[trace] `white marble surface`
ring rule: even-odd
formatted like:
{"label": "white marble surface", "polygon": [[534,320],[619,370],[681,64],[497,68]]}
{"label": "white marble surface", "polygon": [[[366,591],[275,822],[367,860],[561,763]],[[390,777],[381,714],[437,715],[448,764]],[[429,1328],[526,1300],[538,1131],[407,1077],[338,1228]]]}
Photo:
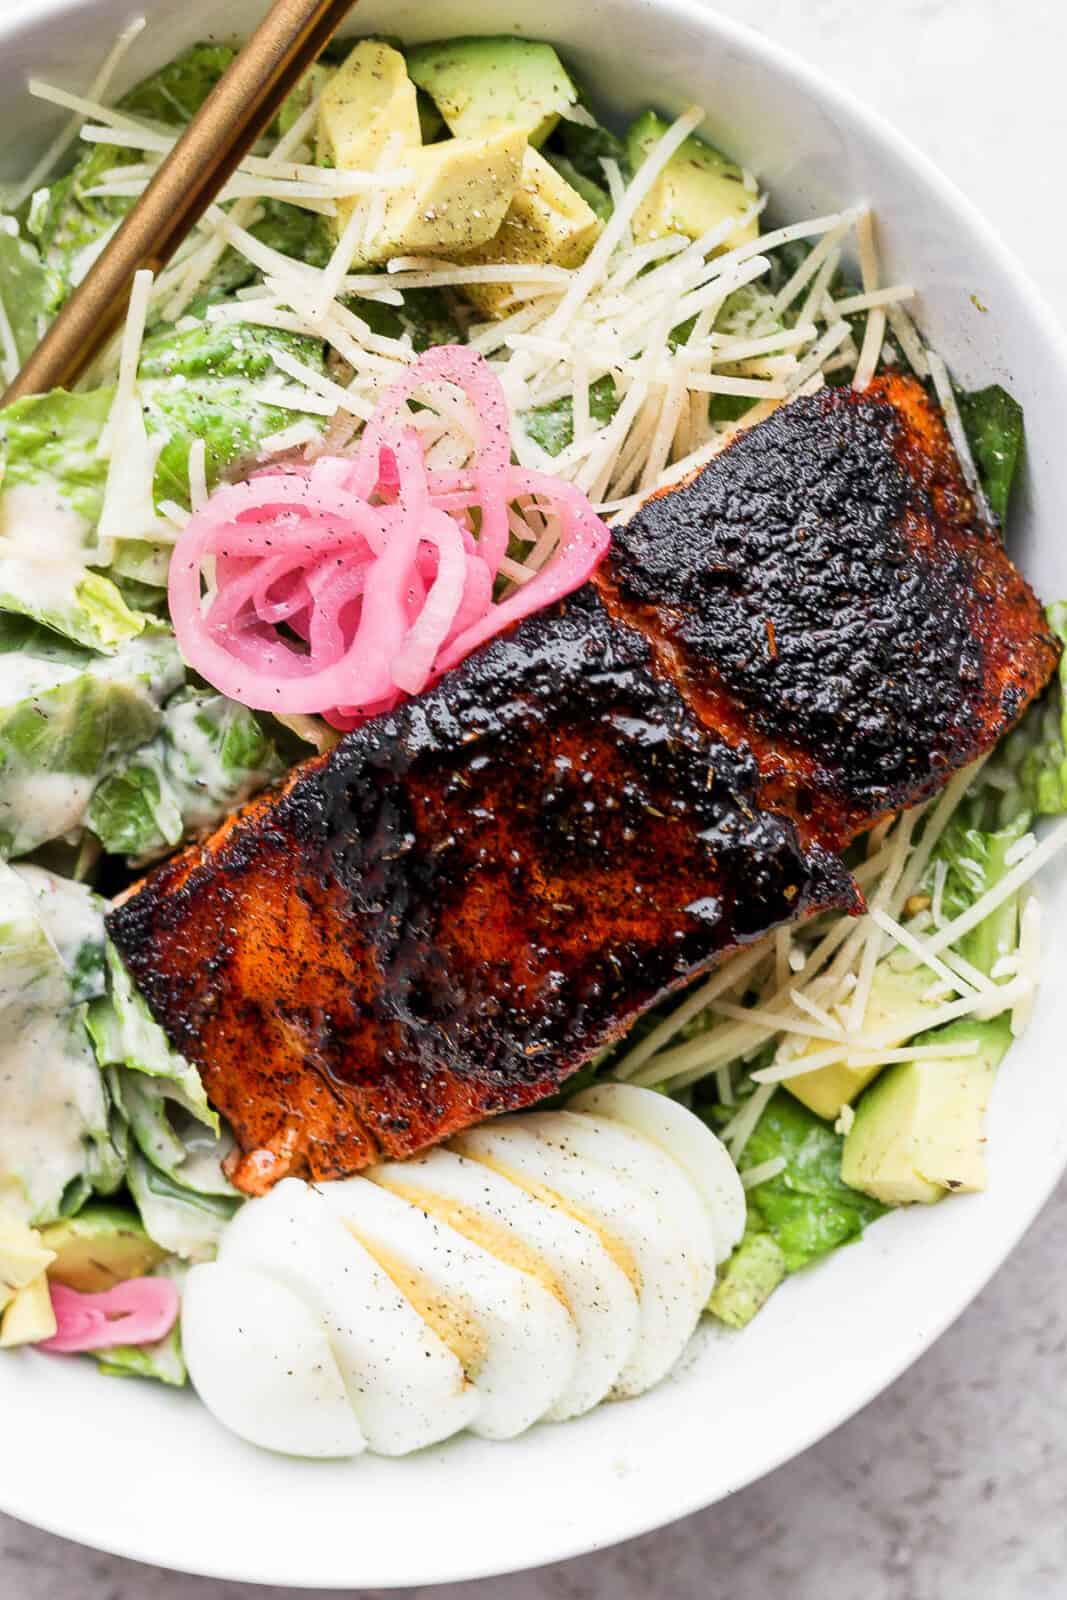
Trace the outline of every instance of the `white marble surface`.
{"label": "white marble surface", "polygon": [[[731,1600],[964,1600],[1058,1600],[1067,1593],[1067,1486],[1062,1396],[1067,1355],[1067,1277],[1062,1273],[1060,1229],[1067,1221],[1066,1187],[983,1296],[933,1351],[866,1411],[808,1454],[717,1508],[627,1546],[539,1572],[436,1593],[471,1600],[708,1600],[729,1594]],[[833,0],[719,0],[720,9],[755,24],[857,89],[939,163],[1001,227],[1050,299],[1067,311],[1067,246],[1060,167],[1067,149],[1067,6],[1059,0]],[[252,1600],[275,1592],[179,1577],[86,1552],[0,1517],[0,1600]]]}

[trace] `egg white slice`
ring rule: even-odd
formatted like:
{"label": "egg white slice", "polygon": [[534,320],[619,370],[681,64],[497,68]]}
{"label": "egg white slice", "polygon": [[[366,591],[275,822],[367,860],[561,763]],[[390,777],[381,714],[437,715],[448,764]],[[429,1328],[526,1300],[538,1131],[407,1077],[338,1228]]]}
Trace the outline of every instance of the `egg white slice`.
{"label": "egg white slice", "polygon": [[570,1385],[577,1358],[577,1330],[566,1307],[533,1276],[499,1260],[424,1210],[375,1183],[359,1178],[325,1185],[321,1191],[327,1203],[387,1269],[455,1351],[479,1395],[480,1406],[469,1424],[471,1431],[493,1440],[514,1437],[545,1415]]}
{"label": "egg white slice", "polygon": [[[693,1241],[686,1237],[682,1219],[669,1217],[657,1199],[655,1179],[656,1151],[650,1164],[640,1158],[651,1148],[644,1144],[636,1160],[631,1152],[624,1168],[587,1160],[552,1124],[563,1113],[521,1114],[468,1130],[451,1141],[454,1150],[482,1162],[563,1210],[592,1225],[636,1286],[639,1303],[638,1338],[611,1392],[618,1397],[639,1395],[660,1380],[679,1357],[694,1330],[702,1309],[693,1268]],[[704,1251],[710,1227],[700,1204],[698,1253]],[[547,1126],[543,1137],[534,1126],[542,1117]]]}
{"label": "egg white slice", "polygon": [[292,1455],[321,1458],[356,1456],[367,1446],[320,1321],[297,1294],[276,1280],[240,1266],[212,1263],[194,1266],[185,1279],[182,1296],[182,1343],[190,1377],[203,1403],[225,1427],[255,1446]]}
{"label": "egg white slice", "polygon": [[638,1299],[632,1284],[591,1227],[544,1203],[487,1166],[439,1148],[403,1163],[388,1163],[371,1170],[367,1176],[405,1198],[412,1199],[500,1259],[543,1278],[547,1271],[568,1307],[578,1333],[577,1359],[569,1386],[545,1414],[547,1420],[562,1420],[592,1408],[610,1392],[636,1343],[639,1321]]}
{"label": "egg white slice", "polygon": [[663,1222],[674,1229],[677,1246],[687,1262],[698,1312],[704,1308],[715,1283],[716,1249],[712,1220],[700,1194],[681,1166],[661,1148],[624,1125],[604,1117],[562,1111],[525,1113],[522,1120],[541,1138],[571,1152],[590,1166],[632,1178],[651,1194]]}
{"label": "egg white slice", "polygon": [[[467,1426],[478,1409],[478,1398],[453,1352],[439,1339],[369,1253],[354,1239],[321,1195],[336,1184],[315,1188],[298,1179],[285,1179],[264,1198],[246,1203],[224,1234],[219,1262],[253,1268],[270,1276],[300,1296],[320,1320],[370,1450],[385,1455],[402,1455],[439,1441]],[[373,1189],[362,1178],[352,1182]]]}
{"label": "egg white slice", "polygon": [[724,1144],[702,1120],[669,1096],[632,1084],[604,1082],[584,1090],[566,1102],[568,1111],[591,1113],[625,1125],[665,1151],[681,1167],[702,1196],[711,1215],[714,1229],[717,1261],[724,1261],[739,1243],[744,1229],[746,1210],[744,1190],[736,1168]]}

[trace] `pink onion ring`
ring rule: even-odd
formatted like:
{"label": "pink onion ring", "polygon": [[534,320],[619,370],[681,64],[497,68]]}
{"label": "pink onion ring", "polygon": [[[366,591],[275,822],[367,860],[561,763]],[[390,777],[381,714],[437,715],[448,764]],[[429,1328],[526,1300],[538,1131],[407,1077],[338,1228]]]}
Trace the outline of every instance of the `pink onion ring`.
{"label": "pink onion ring", "polygon": [[[607,549],[611,534],[580,490],[556,477],[511,466],[509,416],[502,388],[481,356],[464,346],[442,346],[423,354],[384,396],[353,457],[321,457],[312,464],[260,469],[245,483],[220,487],[191,519],[175,545],[169,576],[170,611],[186,662],[227,696],[256,709],[282,713],[319,713],[346,729],[416,693],[504,628],[575,590],[588,579]],[[407,407],[412,398],[445,384],[463,392],[479,437],[474,455],[463,469],[430,469]],[[492,593],[509,545],[509,507],[528,495],[560,521],[559,543],[540,571],[498,603]]]}

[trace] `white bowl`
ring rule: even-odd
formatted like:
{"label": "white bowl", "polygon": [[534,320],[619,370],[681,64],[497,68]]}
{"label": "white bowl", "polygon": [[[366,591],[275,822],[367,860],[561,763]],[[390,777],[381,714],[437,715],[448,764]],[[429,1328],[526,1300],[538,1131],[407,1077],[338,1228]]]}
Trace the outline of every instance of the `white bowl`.
{"label": "white bowl", "polygon": [[[743,1336],[705,1327],[679,1374],[642,1400],[602,1408],[579,1422],[541,1427],[511,1445],[463,1438],[414,1458],[317,1465],[260,1454],[219,1429],[193,1396],[98,1377],[92,1365],[27,1354],[0,1359],[0,1500],[7,1512],[72,1539],[163,1566],[231,1579],[336,1588],[416,1585],[492,1575],[563,1558],[633,1536],[718,1500],[812,1444],[888,1385],[959,1314],[1013,1247],[1063,1171],[1067,1154],[1067,1090],[1054,975],[1066,956],[1067,881],[1054,874],[1041,887],[1047,914],[1046,984],[1031,1028],[1003,1068],[990,1122],[990,1192],[880,1221],[863,1242],[789,1282]],[[1013,516],[1012,549],[1046,599],[1067,595],[1067,550],[1060,535],[1067,477],[1061,427],[1067,412],[1067,346],[1056,321],[990,229],[918,153],[853,101],[765,41],[687,0],[361,0],[357,28],[415,39],[466,32],[517,31],[557,42],[603,102],[629,114],[650,100],[671,111],[697,99],[708,108],[712,134],[765,180],[780,217],[810,216],[864,197],[876,207],[888,279],[921,285],[920,322],[965,384],[1004,381],[1027,407],[1028,473]],[[46,110],[21,94],[28,70],[79,87],[131,8],[128,0],[8,8],[0,25],[0,93],[7,108],[3,162],[24,164],[51,125]],[[129,65],[128,82],[219,25],[215,0],[142,0],[152,22]],[[224,9],[227,30],[247,29],[262,7],[254,0],[233,0]]]}

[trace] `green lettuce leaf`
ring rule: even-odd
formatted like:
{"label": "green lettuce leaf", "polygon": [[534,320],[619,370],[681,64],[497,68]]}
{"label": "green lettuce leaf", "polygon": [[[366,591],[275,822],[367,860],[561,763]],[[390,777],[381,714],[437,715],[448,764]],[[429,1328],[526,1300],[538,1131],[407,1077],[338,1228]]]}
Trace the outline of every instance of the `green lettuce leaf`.
{"label": "green lettuce leaf", "polygon": [[[943,918],[949,922],[964,913],[1009,871],[1006,858],[1012,847],[1029,829],[1030,814],[1023,811],[1004,827],[989,832],[969,825],[966,816],[955,815],[935,848],[922,890],[933,897],[943,872],[941,904]],[[1018,943],[1019,894],[1011,896],[954,946],[961,956],[988,975],[1000,958],[1015,951]]]}
{"label": "green lettuce leaf", "polygon": [[205,1259],[213,1253],[222,1228],[242,1200],[222,1172],[222,1163],[234,1145],[209,1102],[196,1068],[170,1046],[110,942],[106,949],[110,993],[89,1008],[88,1023],[98,1062],[107,1072],[113,1098],[131,1134],[126,1178],[147,1232],[160,1247],[188,1259]]}
{"label": "green lettuce leaf", "polygon": [[214,826],[238,806],[283,773],[285,765],[254,713],[214,691],[188,688],[178,692],[164,707],[161,731],[152,744],[138,751],[134,760],[105,778],[95,791],[88,810],[88,824],[106,851],[145,861],[175,846],[183,837]]}
{"label": "green lettuce leaf", "polygon": [[105,993],[105,934],[104,923],[105,901],[87,885],[35,865],[16,865],[13,870],[34,895],[38,915],[61,960],[69,982],[72,1002],[77,1004],[97,998]]}
{"label": "green lettuce leaf", "polygon": [[[5,501],[11,489],[24,484],[37,496],[43,489],[50,490],[58,507],[83,519],[83,543],[87,545],[100,513],[108,465],[97,453],[97,446],[111,408],[114,391],[105,389],[79,393],[58,390],[20,400],[0,412],[0,457],[3,463],[3,486]],[[4,521],[10,525],[13,516],[9,509]]]}
{"label": "green lettuce leaf", "polygon": [[1001,526],[1006,522],[1011,491],[1022,457],[1024,445],[1024,418],[1022,408],[1014,398],[999,385],[992,385],[978,391],[957,393],[957,402],[964,428],[988,502]]}
{"label": "green lettuce leaf", "polygon": [[118,1154],[110,1142],[109,1100],[86,1033],[84,1005],[76,1003],[70,975],[42,920],[35,890],[22,876],[0,862],[0,1203],[31,1222],[48,1222],[77,1209],[97,1186],[102,1192],[115,1188]]}
{"label": "green lettuce leaf", "polygon": [[787,1094],[779,1093],[769,1102],[738,1163],[742,1173],[781,1156],[787,1164],[782,1172],[747,1191],[748,1212],[758,1218],[781,1251],[786,1272],[793,1272],[861,1235],[866,1225],[885,1213],[886,1207],[843,1184],[841,1176],[842,1139],[832,1128]]}
{"label": "green lettuce leaf", "polygon": [[110,992],[107,998],[93,1004],[89,1015],[90,1029],[101,1066],[117,1065],[150,1078],[168,1079],[181,1104],[202,1123],[217,1133],[219,1126],[217,1114],[210,1107],[196,1068],[173,1049],[133,983],[114,946],[108,941],[106,955]]}
{"label": "green lettuce leaf", "polygon": [[25,361],[43,335],[58,294],[58,285],[54,274],[45,267],[35,246],[18,232],[13,219],[0,218],[0,298],[11,328],[15,346],[20,361]]}
{"label": "green lettuce leaf", "polygon": [[[162,700],[180,684],[184,671],[172,635],[162,629],[148,632],[112,657],[77,655],[61,641],[55,650],[42,629],[28,632],[19,619],[0,618],[0,854],[21,855],[80,828],[96,784],[118,759],[152,739],[160,725]],[[20,648],[4,649],[5,635],[19,642]]]}
{"label": "green lettuce leaf", "polygon": [[[1067,813],[1067,652],[1043,697],[1029,709],[1017,727],[1003,740],[979,778],[978,791],[971,804],[978,823],[986,827],[1004,826],[1024,812],[1039,816]],[[1057,602],[1047,607],[1046,614],[1050,629],[1060,641],[1067,644],[1067,602]]]}
{"label": "green lettuce leaf", "polygon": [[604,182],[603,158],[618,161],[624,180],[629,172],[625,143],[610,130],[600,125],[591,126],[566,118],[561,118],[547,143],[545,154],[551,159],[556,151],[585,179],[601,187]]}
{"label": "green lettuce leaf", "polygon": [[[56,284],[48,310],[53,315],[81,278],[135,201],[130,197],[99,196],[91,193],[113,169],[143,161],[143,153],[102,143],[91,147],[66,174],[51,185],[46,199],[32,208],[29,223]],[[119,103],[120,109],[157,128],[174,128],[190,121],[235,56],[235,47],[201,42],[133,88]],[[268,199],[262,203],[263,217],[250,231],[270,246],[320,266],[328,259],[331,246],[326,222],[320,215]],[[233,250],[227,250],[199,296],[200,307],[254,280],[257,271]]]}
{"label": "green lettuce leaf", "polygon": [[[112,579],[86,569],[94,557],[92,533],[101,513],[109,463],[96,451],[112,405],[112,388],[72,394],[60,391],[20,401],[0,415],[0,457],[3,463],[3,495],[0,501],[5,533],[13,542],[13,555],[0,559],[0,608],[23,612],[97,649],[109,649],[144,626],[144,616],[130,610]],[[164,440],[155,471],[154,500],[189,504],[189,450],[196,439],[205,441],[207,486],[212,489],[227,472],[255,459],[262,440],[290,426],[303,414],[262,398],[267,381],[276,393],[288,382],[270,359],[272,350],[292,353],[318,373],[326,370],[323,342],[271,330],[204,322],[153,336],[143,344],[139,390],[148,435]],[[122,582],[153,586],[157,596],[166,584],[171,544],[154,540],[152,530],[136,529],[119,542],[110,572]],[[60,566],[51,550],[35,553],[41,495],[55,508],[51,521],[68,534]],[[322,417],[308,419],[322,427]]]}
{"label": "green lettuce leaf", "polygon": [[135,1377],[155,1380],[171,1387],[182,1387],[188,1382],[188,1374],[182,1351],[179,1321],[163,1340],[146,1345],[115,1347],[102,1352],[97,1358],[97,1366],[101,1374],[114,1377]]}
{"label": "green lettuce leaf", "polygon": [[[550,404],[533,408],[522,416],[522,424],[527,436],[551,456],[556,456],[573,442],[573,407],[570,397],[564,397]],[[600,425],[611,421],[620,403],[612,378],[607,374],[589,387],[589,409],[592,420]]]}
{"label": "green lettuce leaf", "polygon": [[138,1150],[131,1154],[127,1176],[128,1184],[147,1233],[161,1248],[191,1262],[213,1259],[227,1224],[241,1204],[241,1196],[210,1195],[184,1187],[151,1162]]}
{"label": "green lettuce leaf", "polygon": [[706,1309],[718,1320],[735,1329],[745,1327],[761,1309],[787,1274],[786,1258],[780,1246],[759,1215],[750,1211],[742,1240],[721,1270]]}

